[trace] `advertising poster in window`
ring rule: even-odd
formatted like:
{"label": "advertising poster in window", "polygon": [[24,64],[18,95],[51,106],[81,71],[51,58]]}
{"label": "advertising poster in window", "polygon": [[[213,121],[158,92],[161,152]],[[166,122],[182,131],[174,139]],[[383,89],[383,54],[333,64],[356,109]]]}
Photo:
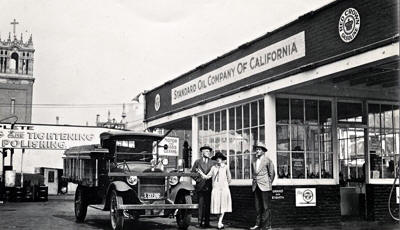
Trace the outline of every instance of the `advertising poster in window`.
{"label": "advertising poster in window", "polygon": [[304,154],[305,153],[292,153],[292,160],[293,174],[293,178],[304,178],[305,167]]}
{"label": "advertising poster in window", "polygon": [[316,189],[314,188],[296,188],[295,195],[296,193],[296,207],[301,207],[316,206]]}

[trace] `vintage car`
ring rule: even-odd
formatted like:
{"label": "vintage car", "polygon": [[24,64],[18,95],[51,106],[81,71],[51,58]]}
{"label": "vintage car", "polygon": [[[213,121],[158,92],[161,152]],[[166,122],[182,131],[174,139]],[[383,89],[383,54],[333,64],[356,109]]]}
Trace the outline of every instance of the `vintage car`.
{"label": "vintage car", "polygon": [[151,133],[139,133],[128,131],[111,131],[100,134],[101,145],[89,145],[73,147],[65,151],[64,158],[64,180],[78,184],[75,194],[75,216],[77,222],[83,222],[86,216],[88,206],[94,208],[110,212],[110,217],[112,229],[123,229],[125,219],[137,220],[141,217],[176,217],[177,224],[180,229],[187,229],[191,221],[191,209],[198,209],[198,204],[192,204],[192,195],[194,188],[189,177],[197,174],[180,172],[176,170],[168,172],[163,171],[163,164],[159,163],[158,148],[168,146],[159,146],[163,136]]}

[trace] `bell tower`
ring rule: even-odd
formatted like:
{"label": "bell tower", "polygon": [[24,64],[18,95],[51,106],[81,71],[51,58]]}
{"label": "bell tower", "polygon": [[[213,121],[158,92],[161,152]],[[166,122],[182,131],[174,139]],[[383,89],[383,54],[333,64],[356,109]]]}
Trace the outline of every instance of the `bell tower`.
{"label": "bell tower", "polygon": [[[32,35],[26,40],[24,40],[22,32],[19,38],[17,38],[17,26],[19,23],[15,19],[10,23],[12,26],[12,35],[9,31],[7,40],[0,37],[0,122],[13,122],[17,119],[17,123],[30,123],[32,114],[32,98],[34,78],[33,74],[34,56],[35,51],[33,47]],[[3,120],[8,117],[14,117],[5,120]]]}

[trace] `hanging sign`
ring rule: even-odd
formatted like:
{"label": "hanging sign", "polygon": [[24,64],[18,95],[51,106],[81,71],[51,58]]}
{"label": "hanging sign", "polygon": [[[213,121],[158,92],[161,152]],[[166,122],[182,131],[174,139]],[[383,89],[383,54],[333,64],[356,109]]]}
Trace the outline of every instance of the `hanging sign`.
{"label": "hanging sign", "polygon": [[316,206],[316,189],[314,188],[296,188],[295,192],[296,200],[296,207],[303,207],[312,206]]}
{"label": "hanging sign", "polygon": [[164,146],[165,144],[169,147],[167,149],[161,148],[159,150],[159,155],[166,156],[178,156],[179,154],[179,138],[173,137],[166,137],[160,142],[159,146]]}
{"label": "hanging sign", "polygon": [[171,104],[173,105],[186,100],[200,95],[249,77],[253,75],[295,60],[305,56],[305,32],[303,31],[290,37],[266,47],[244,57],[223,66],[181,85],[171,89]]}

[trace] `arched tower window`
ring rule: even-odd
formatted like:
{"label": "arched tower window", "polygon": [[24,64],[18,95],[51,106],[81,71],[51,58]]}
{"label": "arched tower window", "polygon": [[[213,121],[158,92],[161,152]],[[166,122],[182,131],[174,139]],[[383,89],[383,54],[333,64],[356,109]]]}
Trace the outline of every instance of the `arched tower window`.
{"label": "arched tower window", "polygon": [[19,57],[17,53],[15,51],[13,54],[12,52],[10,63],[10,67],[11,73],[18,73],[18,63]]}

